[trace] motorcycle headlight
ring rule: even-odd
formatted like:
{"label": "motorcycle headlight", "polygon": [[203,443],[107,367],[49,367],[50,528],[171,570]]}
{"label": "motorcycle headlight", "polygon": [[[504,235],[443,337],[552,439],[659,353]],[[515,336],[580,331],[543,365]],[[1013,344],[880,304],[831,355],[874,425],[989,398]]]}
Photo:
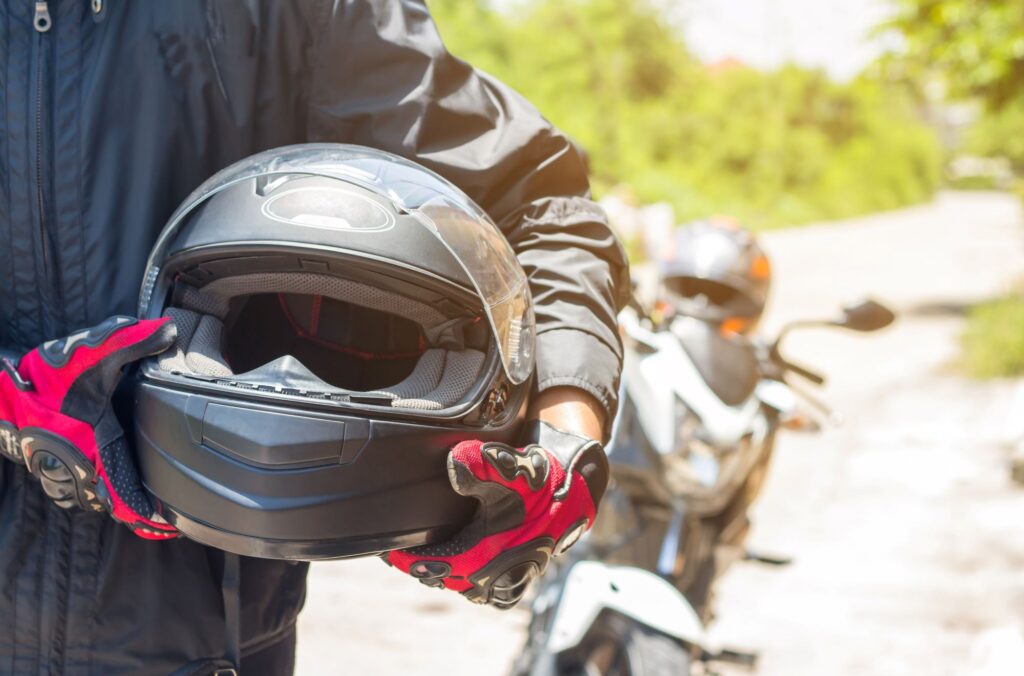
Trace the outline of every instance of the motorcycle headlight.
{"label": "motorcycle headlight", "polygon": [[688,409],[682,401],[677,400],[676,407],[677,432],[673,452],[663,457],[666,480],[671,489],[683,496],[715,492],[727,481],[744,455],[743,447],[751,441],[746,436],[738,444],[726,447],[717,446],[706,439],[702,422],[698,416]]}
{"label": "motorcycle headlight", "polygon": [[709,488],[714,485],[719,474],[719,464],[713,449],[699,438],[702,424],[698,416],[688,409],[682,401],[677,398],[676,403],[675,419],[677,423],[673,452],[663,457],[667,483],[674,491],[685,494],[702,487]]}

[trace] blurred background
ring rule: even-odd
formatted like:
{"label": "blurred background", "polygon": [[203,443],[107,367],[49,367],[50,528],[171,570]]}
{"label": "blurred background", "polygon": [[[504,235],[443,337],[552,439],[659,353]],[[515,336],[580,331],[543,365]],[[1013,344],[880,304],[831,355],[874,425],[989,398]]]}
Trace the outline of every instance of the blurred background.
{"label": "blurred background", "polygon": [[[756,654],[760,674],[1024,674],[1024,488],[1015,480],[1024,477],[1024,220],[1024,0],[429,0],[431,9],[452,52],[516,88],[587,151],[595,193],[610,213],[638,269],[679,223],[726,213],[757,232],[772,262],[774,279],[763,332],[770,334],[789,320],[830,316],[841,304],[869,295],[884,301],[900,315],[894,327],[871,337],[813,330],[793,338],[786,350],[829,375],[823,395],[845,420],[815,435],[781,434],[764,491],[753,509],[750,546],[794,560],[781,569],[744,561],[731,569],[718,588],[711,639]],[[375,560],[314,564],[301,628],[299,674],[504,674],[522,646],[527,609],[501,613],[419,586]],[[715,673],[743,673],[725,665]]]}

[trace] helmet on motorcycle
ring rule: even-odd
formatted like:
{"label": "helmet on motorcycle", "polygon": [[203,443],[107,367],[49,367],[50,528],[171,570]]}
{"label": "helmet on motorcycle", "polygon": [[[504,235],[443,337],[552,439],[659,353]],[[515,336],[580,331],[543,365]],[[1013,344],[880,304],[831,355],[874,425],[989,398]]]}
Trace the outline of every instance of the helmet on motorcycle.
{"label": "helmet on motorcycle", "polygon": [[171,315],[179,331],[175,347],[143,364],[136,390],[137,447],[143,483],[161,505],[163,515],[184,534],[201,542],[243,555],[296,559],[338,558],[436,542],[466,525],[477,503],[454,494],[446,474],[446,452],[454,444],[467,438],[510,441],[531,384],[535,321],[526,279],[502,233],[466,195],[431,171],[390,154],[355,146],[316,144],[274,149],[238,162],[201,185],[172,215],[148,262],[139,311],[144,319]]}
{"label": "helmet on motorcycle", "polygon": [[763,312],[769,292],[771,270],[769,261],[754,236],[732,219],[716,218],[687,225],[676,232],[660,263],[661,284],[670,308],[674,311],[720,325],[723,331],[742,334],[748,333],[755,327]]}

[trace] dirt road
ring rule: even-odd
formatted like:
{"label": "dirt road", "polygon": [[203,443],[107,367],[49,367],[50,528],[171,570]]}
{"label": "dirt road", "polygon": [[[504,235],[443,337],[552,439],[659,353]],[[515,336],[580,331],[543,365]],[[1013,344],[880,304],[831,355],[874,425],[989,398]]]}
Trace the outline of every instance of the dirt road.
{"label": "dirt road", "polygon": [[[999,292],[1024,273],[1024,230],[1018,205],[1007,197],[988,194],[947,194],[927,206],[841,223],[775,233],[765,237],[777,279],[766,330],[790,318],[827,315],[841,303],[870,293],[903,313],[898,325],[881,335],[868,337],[819,330],[791,337],[787,352],[796,360],[822,368],[831,378],[823,396],[843,412],[847,424],[815,436],[786,435],[780,442],[775,466],[758,508],[751,545],[767,552],[793,555],[796,563],[780,570],[740,563],[726,578],[720,590],[713,636],[724,645],[760,651],[760,675],[1024,674],[1024,491],[1009,484],[1001,443],[1014,387],[1013,383],[968,383],[951,371],[964,307]],[[374,560],[313,565],[307,609],[300,621],[300,674],[502,674],[518,648],[526,614],[477,608],[452,595],[423,588]]]}

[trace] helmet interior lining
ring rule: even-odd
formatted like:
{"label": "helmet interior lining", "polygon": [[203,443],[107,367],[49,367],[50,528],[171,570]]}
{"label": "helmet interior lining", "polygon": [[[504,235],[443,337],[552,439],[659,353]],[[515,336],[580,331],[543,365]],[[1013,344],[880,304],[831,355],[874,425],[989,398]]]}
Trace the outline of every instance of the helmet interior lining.
{"label": "helmet interior lining", "polygon": [[[226,381],[242,388],[330,397],[396,408],[439,410],[458,404],[474,387],[486,359],[487,341],[467,337],[464,324],[471,323],[473,317],[451,318],[425,303],[388,291],[332,276],[307,273],[264,273],[219,279],[198,288],[183,286],[166,314],[174,319],[179,331],[176,346],[156,359],[162,371]],[[358,318],[365,325],[397,329],[397,345],[407,349],[376,354],[323,341],[288,318],[289,298],[300,303],[308,296],[315,298],[318,307],[322,299],[333,299],[329,314],[332,320]]]}

